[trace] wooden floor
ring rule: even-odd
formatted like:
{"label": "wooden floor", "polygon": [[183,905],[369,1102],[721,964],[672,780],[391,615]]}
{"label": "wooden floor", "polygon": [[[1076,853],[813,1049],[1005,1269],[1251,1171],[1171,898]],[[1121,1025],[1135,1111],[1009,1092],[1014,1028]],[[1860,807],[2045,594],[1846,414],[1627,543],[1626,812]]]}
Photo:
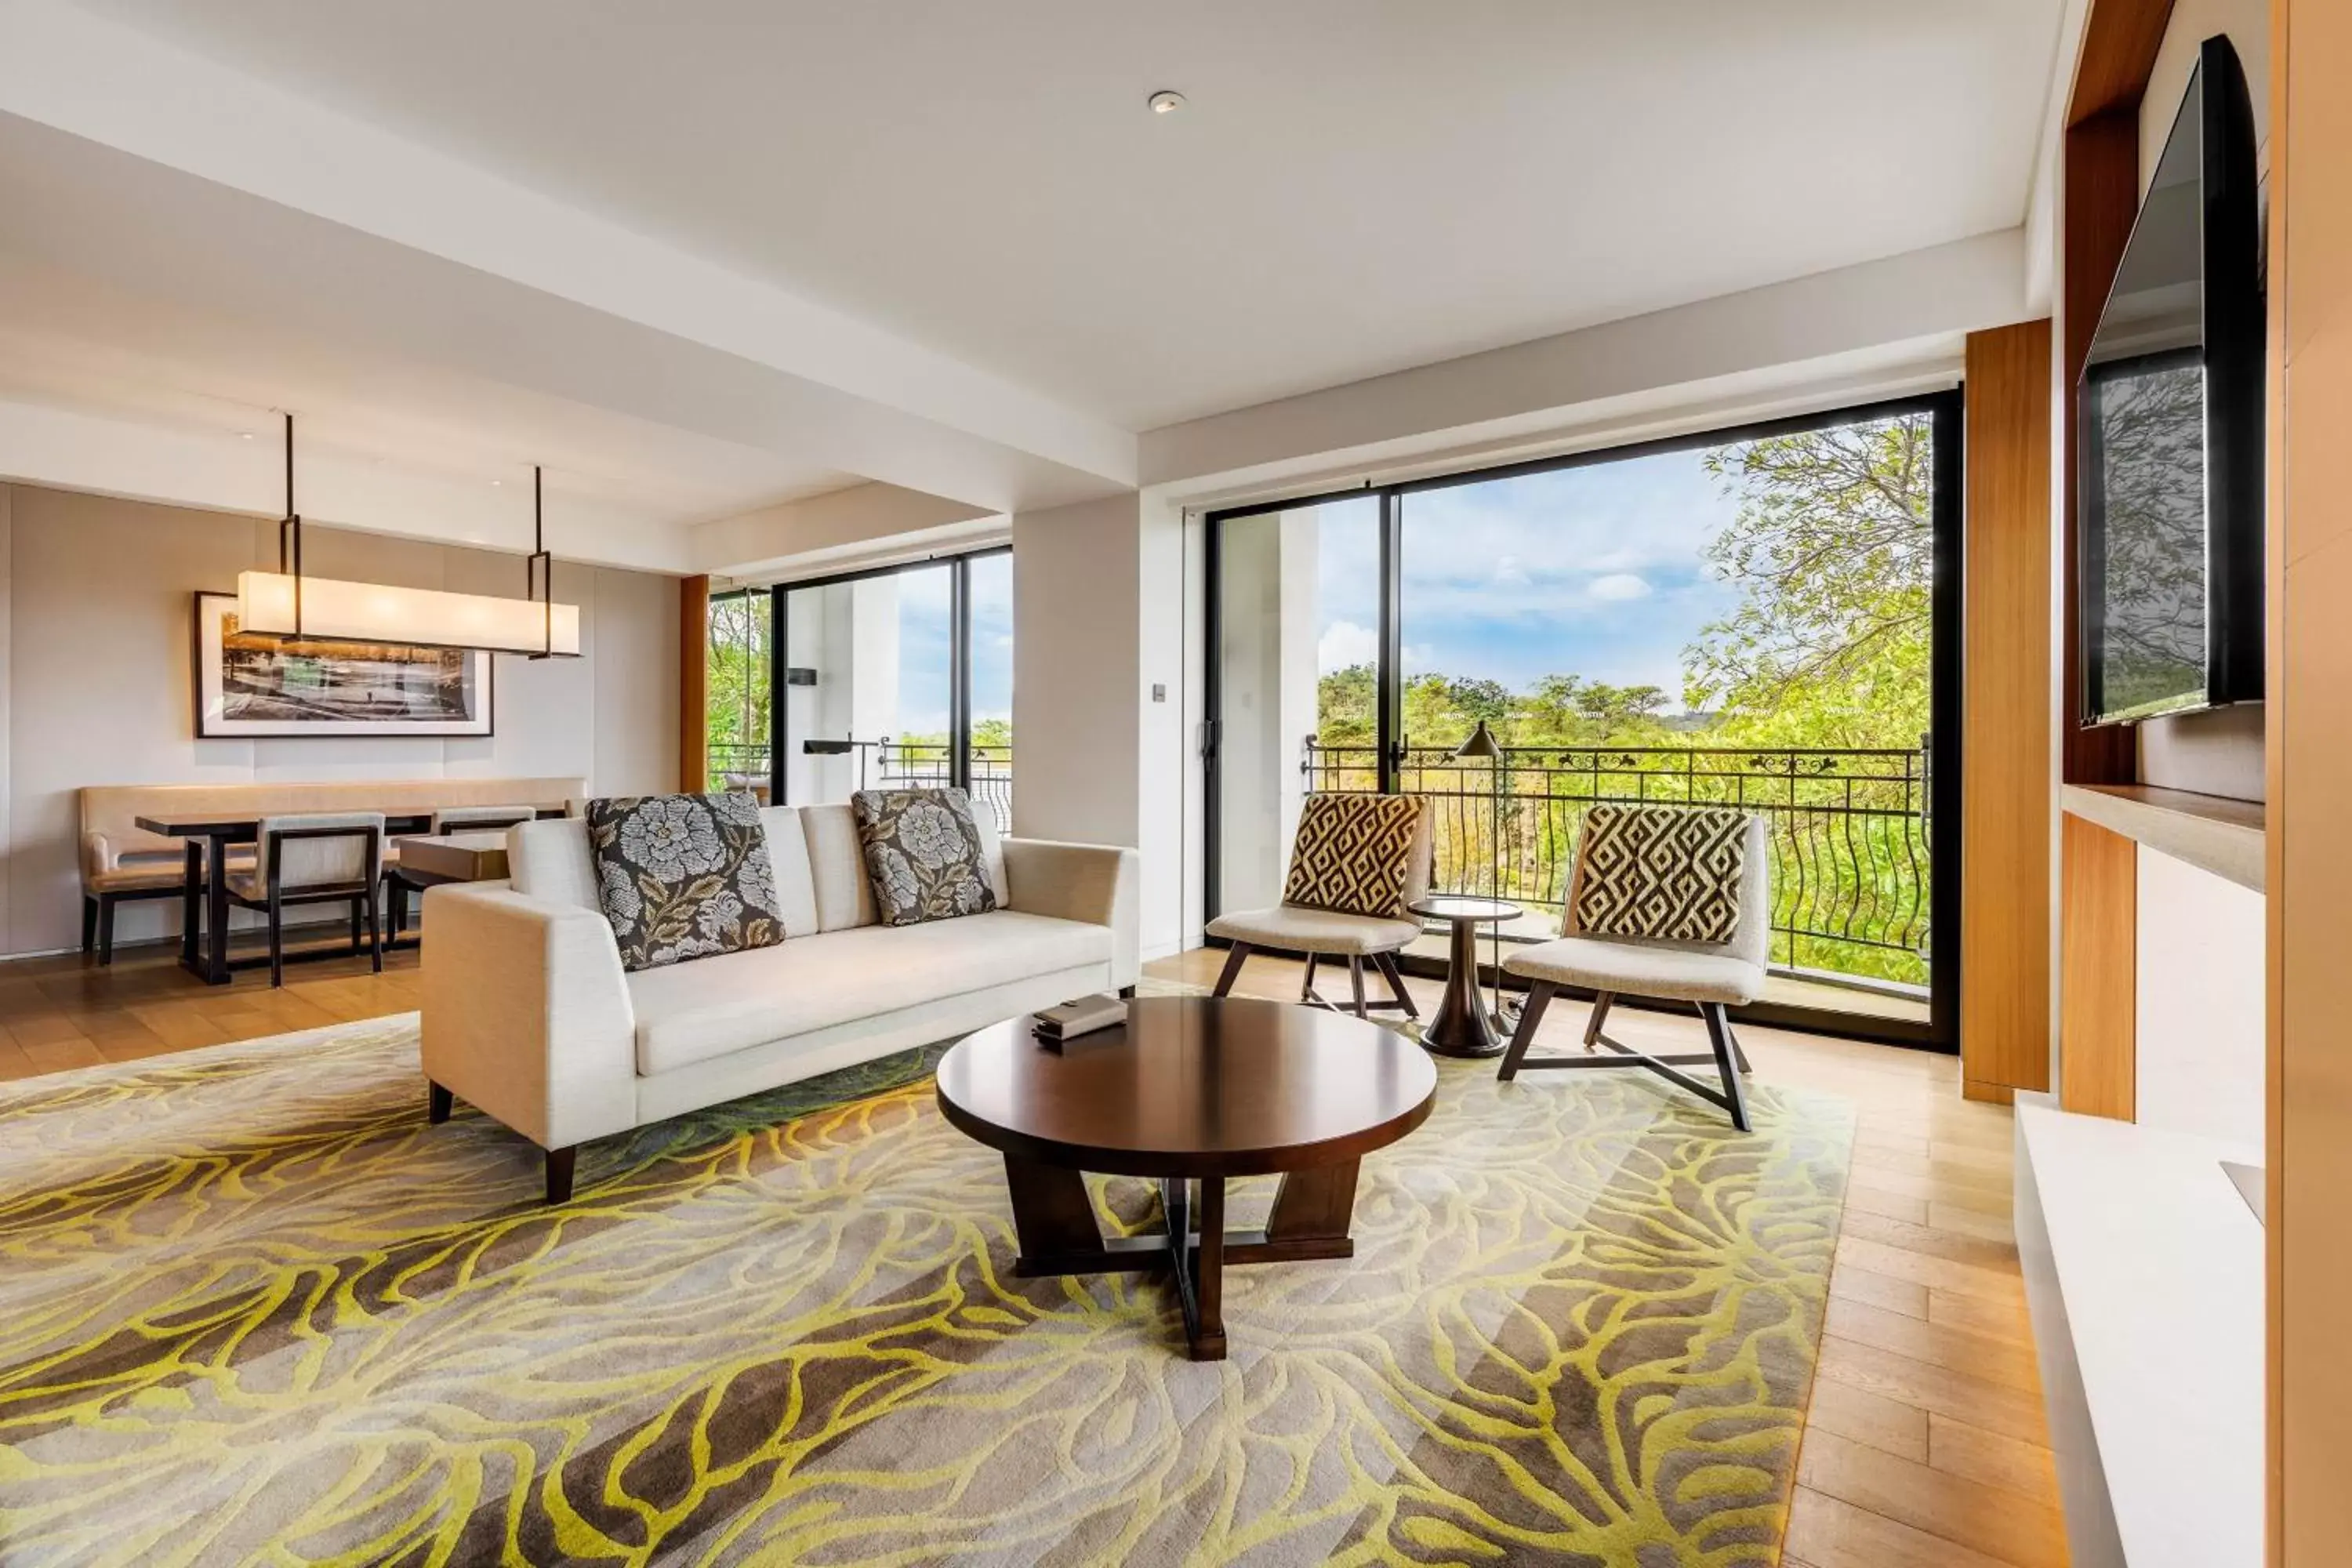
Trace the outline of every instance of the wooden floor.
{"label": "wooden floor", "polygon": [[[2010,1111],[1960,1100],[1956,1060],[1946,1057],[1757,1028],[1741,1032],[1759,1079],[1834,1092],[1857,1107],[1860,1127],[1820,1367],[1805,1433],[1785,1568],[2053,1568],[2067,1560],[2011,1222]],[[265,973],[243,972],[230,987],[207,988],[182,972],[163,948],[126,949],[108,971],[72,957],[0,963],[0,1078],[18,1078],[415,1008],[419,980],[414,951],[390,955],[380,977],[361,959],[342,958],[289,967],[288,986],[272,992]],[[1705,1048],[1697,1020],[1621,1008],[1612,1030],[1630,1042]],[[1241,989],[1278,998],[1296,995],[1299,965],[1260,957],[1250,963]],[[1211,982],[1223,954],[1194,952],[1149,966],[1159,977]],[[1572,1049],[1580,1035],[1584,1008],[1563,1001],[1546,1018],[1545,1045]],[[1425,1012],[1435,1003],[1435,982],[1412,983]],[[1570,1083],[1537,1079],[1538,1091],[1573,1092]]]}

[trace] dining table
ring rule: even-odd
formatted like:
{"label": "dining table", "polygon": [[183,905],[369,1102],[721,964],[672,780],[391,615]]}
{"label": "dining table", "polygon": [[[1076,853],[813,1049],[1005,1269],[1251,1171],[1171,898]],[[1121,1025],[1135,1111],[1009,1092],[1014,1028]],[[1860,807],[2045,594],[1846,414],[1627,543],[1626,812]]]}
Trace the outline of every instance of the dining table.
{"label": "dining table", "polygon": [[[261,816],[171,815],[140,816],[134,819],[141,829],[186,843],[180,963],[210,985],[229,984],[236,968],[267,963],[261,956],[233,963],[229,954],[228,852],[233,846],[257,843]],[[384,811],[386,839],[428,836],[435,818],[431,811]],[[538,817],[560,817],[565,814],[563,805],[531,806]]]}

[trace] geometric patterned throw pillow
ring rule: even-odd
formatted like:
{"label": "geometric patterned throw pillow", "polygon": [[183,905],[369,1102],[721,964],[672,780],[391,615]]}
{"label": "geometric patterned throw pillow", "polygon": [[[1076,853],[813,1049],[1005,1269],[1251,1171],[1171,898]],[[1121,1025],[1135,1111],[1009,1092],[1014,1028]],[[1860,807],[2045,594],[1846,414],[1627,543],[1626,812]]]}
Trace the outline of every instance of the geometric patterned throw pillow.
{"label": "geometric patterned throw pillow", "polygon": [[747,793],[591,799],[584,811],[602,907],[614,931],[625,970],[635,972],[692,959],[775,944],[783,939],[778,895],[756,799]]}
{"label": "geometric patterned throw pillow", "polygon": [[1282,899],[1284,904],[1384,919],[1408,919],[1406,883],[1425,803],[1411,795],[1342,793],[1309,795],[1303,804]]}
{"label": "geometric patterned throw pillow", "polygon": [[1738,934],[1749,814],[1729,807],[1596,805],[1585,816],[1570,926],[1580,935],[1615,936],[1726,945]]}
{"label": "geometric patterned throw pillow", "polygon": [[985,869],[980,837],[966,792],[959,787],[856,792],[852,804],[879,921],[886,926],[902,926],[993,910],[997,906]]}

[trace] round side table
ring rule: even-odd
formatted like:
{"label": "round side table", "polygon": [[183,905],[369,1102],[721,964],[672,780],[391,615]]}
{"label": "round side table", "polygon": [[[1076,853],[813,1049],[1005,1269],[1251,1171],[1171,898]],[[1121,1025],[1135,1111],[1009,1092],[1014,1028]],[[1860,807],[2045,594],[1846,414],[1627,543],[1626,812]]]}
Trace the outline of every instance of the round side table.
{"label": "round side table", "polygon": [[1423,1047],[1435,1053],[1459,1057],[1482,1058],[1500,1055],[1507,1047],[1490,1026],[1478,989],[1475,938],[1480,923],[1508,921],[1525,913],[1520,906],[1503,900],[1475,897],[1428,896],[1407,906],[1413,914],[1451,923],[1450,963],[1446,987],[1437,1009],[1423,1037]]}

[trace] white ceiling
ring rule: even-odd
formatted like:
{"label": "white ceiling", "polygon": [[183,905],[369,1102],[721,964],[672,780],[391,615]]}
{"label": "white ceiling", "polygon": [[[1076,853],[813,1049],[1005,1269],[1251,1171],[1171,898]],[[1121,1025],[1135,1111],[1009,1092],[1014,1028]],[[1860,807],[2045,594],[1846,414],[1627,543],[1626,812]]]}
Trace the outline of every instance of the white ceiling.
{"label": "white ceiling", "polygon": [[[1153,6],[1119,0],[404,0],[394,5],[289,0],[85,0],[96,11],[648,237],[866,321],[1132,431],[2018,225],[2023,216],[2062,10],[2060,0],[1682,0],[1670,5],[1611,0],[1201,0]],[[1189,95],[1186,110],[1153,118],[1143,99],[1163,86]]]}
{"label": "white ceiling", "polygon": [[194,435],[246,440],[249,463],[276,488],[281,469],[281,414],[296,416],[299,455],[308,459],[331,453],[352,461],[393,461],[446,481],[506,489],[515,510],[520,537],[528,537],[530,466],[543,466],[551,501],[579,500],[652,524],[698,521],[857,484],[858,475],[812,467],[778,454],[573,403],[344,342],[325,343],[268,317],[221,317],[29,263],[0,250],[0,401],[28,403]]}

